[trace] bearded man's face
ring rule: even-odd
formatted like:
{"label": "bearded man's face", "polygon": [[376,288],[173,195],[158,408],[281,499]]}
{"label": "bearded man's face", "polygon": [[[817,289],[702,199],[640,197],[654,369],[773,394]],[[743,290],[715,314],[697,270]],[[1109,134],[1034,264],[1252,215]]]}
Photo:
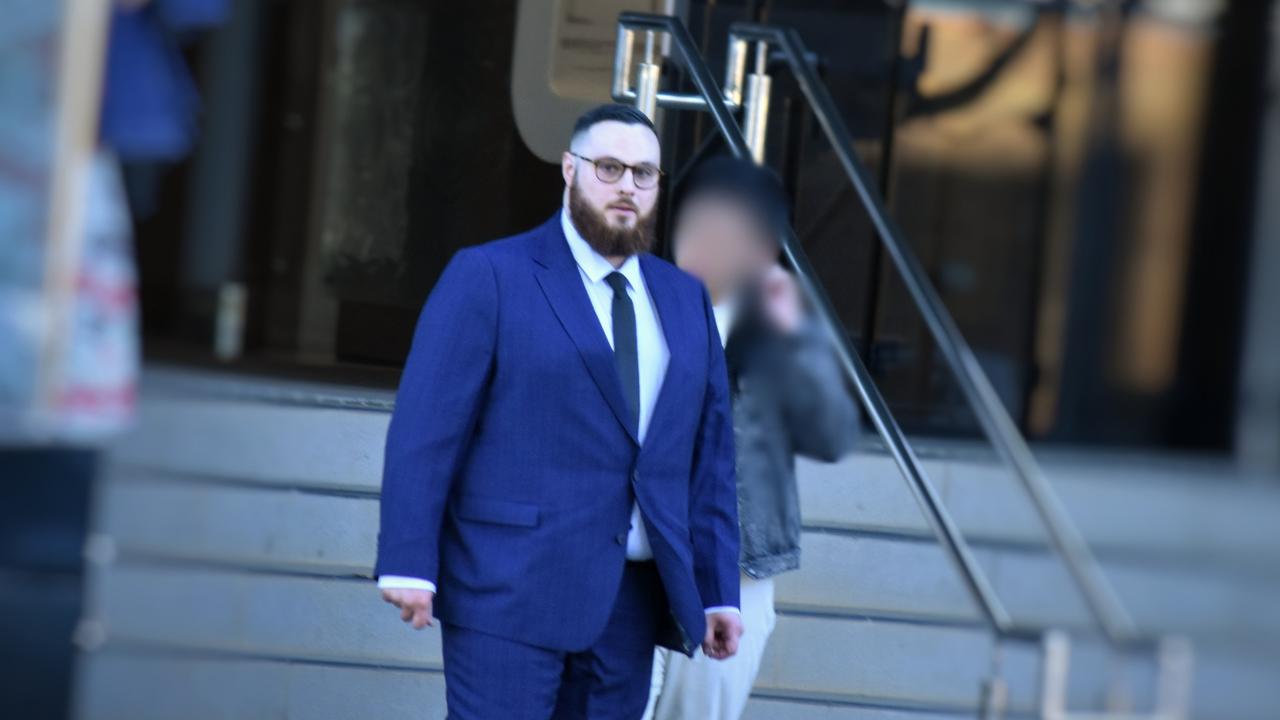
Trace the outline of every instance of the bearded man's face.
{"label": "bearded man's face", "polygon": [[656,168],[660,165],[660,147],[654,132],[644,125],[605,120],[593,126],[576,141],[571,151],[564,155],[563,170],[567,187],[570,216],[576,229],[597,252],[608,258],[624,257],[647,251],[652,247],[659,186],[656,182],[646,188],[636,183],[634,170],[628,169],[614,183],[601,180],[596,164],[612,161],[629,166],[646,166]]}

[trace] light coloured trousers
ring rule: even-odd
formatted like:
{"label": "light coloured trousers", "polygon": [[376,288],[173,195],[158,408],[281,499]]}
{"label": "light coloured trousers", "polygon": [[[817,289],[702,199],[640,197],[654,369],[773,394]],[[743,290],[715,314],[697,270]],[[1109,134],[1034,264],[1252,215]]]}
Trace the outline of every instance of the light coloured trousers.
{"label": "light coloured trousers", "polygon": [[760,666],[765,647],[776,623],[773,578],[756,580],[742,574],[740,603],[744,628],[737,654],[723,661],[711,659],[699,652],[692,658],[660,647],[655,653],[652,683],[644,720],[737,720],[743,713]]}

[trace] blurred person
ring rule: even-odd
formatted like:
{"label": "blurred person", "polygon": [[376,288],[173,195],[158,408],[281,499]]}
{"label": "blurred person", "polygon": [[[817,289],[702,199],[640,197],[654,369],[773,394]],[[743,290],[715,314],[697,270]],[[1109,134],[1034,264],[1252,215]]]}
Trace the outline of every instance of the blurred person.
{"label": "blurred person", "polygon": [[[104,63],[76,69],[86,76],[101,74],[101,104],[85,103],[97,116],[97,144],[90,141],[74,157],[75,172],[83,171],[83,221],[78,256],[54,257],[43,237],[45,218],[36,220],[55,148],[48,142],[60,111],[39,91],[55,83],[45,43],[68,35],[71,22],[87,23],[86,16],[66,14],[53,3],[0,30],[4,61],[0,63],[0,102],[7,116],[0,124],[0,166],[17,170],[0,176],[0,226],[6,229],[0,256],[0,494],[0,637],[0,666],[6,670],[0,689],[0,716],[64,718],[69,711],[74,649],[71,638],[80,615],[84,548],[89,522],[89,506],[103,445],[129,426],[135,409],[140,343],[131,215],[120,162],[176,161],[194,145],[198,103],[174,36],[220,22],[228,0],[117,0],[104,28],[79,27],[108,33]],[[53,262],[75,263],[65,334],[55,334],[46,267]],[[53,391],[40,398],[41,373],[52,378]],[[80,77],[86,91],[100,86]]]}
{"label": "blurred person", "polygon": [[777,264],[780,237],[788,225],[788,208],[782,189],[774,174],[745,160],[717,157],[698,165],[686,179],[676,205],[672,246],[677,265],[705,282],[727,357],[735,436],[738,507],[741,535],[741,609],[745,631],[735,656],[722,662],[708,662],[705,657],[683,657],[660,648],[656,655],[647,717],[663,720],[737,720],[744,709],[775,623],[773,576],[799,567],[801,522],[794,463],[796,454],[832,462],[850,449],[858,430],[857,412],[826,336],[808,318],[793,276]]}
{"label": "blurred person", "polygon": [[[0,363],[0,475],[11,452],[23,467],[29,467],[32,451],[50,456],[52,468],[63,449],[93,450],[129,425],[135,406],[140,344],[131,210],[122,165],[178,162],[194,148],[200,99],[180,53],[178,38],[215,25],[224,18],[229,0],[117,0],[109,17],[108,38],[103,66],[83,69],[86,76],[101,73],[101,105],[90,104],[98,114],[97,143],[73,158],[71,174],[83,175],[83,221],[78,254],[55,258],[40,241],[44,217],[15,224],[11,218],[36,215],[36,197],[47,189],[32,180],[46,180],[54,149],[39,140],[57,120],[43,95],[32,98],[29,91],[40,89],[42,67],[30,62],[5,70],[14,87],[28,90],[27,97],[0,94],[0,102],[22,106],[10,122],[0,123],[0,139],[12,140],[0,154],[0,164],[23,168],[12,174],[27,185],[21,214],[12,199],[0,197],[6,236],[0,263]],[[46,280],[52,263],[71,263],[75,272],[66,332],[54,333]],[[40,373],[49,374],[54,390],[48,398],[36,397]],[[0,180],[0,192],[16,196],[7,177]],[[39,25],[29,19],[16,33],[33,32]],[[56,24],[59,16],[51,11],[45,20]],[[100,87],[85,80],[85,88]],[[39,49],[29,38],[25,45]]]}
{"label": "blurred person", "polygon": [[441,622],[448,713],[454,719],[639,718],[645,708],[655,645],[722,659],[734,655],[742,629],[738,607],[738,536],[730,411],[724,356],[707,293],[697,280],[650,254],[661,170],[659,141],[650,119],[630,106],[602,105],[579,117],[562,158],[563,207],[541,226],[520,235],[463,249],[449,263],[421,312],[387,437],[376,575],[383,595],[415,629],[431,624],[433,610]]}

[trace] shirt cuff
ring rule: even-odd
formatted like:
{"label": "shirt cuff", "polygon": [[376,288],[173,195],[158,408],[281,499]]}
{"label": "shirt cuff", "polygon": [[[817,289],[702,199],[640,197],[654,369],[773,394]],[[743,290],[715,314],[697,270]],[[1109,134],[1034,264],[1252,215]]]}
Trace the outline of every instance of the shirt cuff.
{"label": "shirt cuff", "polygon": [[377,586],[381,589],[408,589],[425,590],[435,593],[437,589],[435,583],[423,579],[403,576],[389,575],[384,575],[379,577]]}
{"label": "shirt cuff", "polygon": [[730,606],[713,606],[715,607],[706,608],[705,613],[709,615],[715,613],[732,613],[741,616],[741,612],[739,608]]}

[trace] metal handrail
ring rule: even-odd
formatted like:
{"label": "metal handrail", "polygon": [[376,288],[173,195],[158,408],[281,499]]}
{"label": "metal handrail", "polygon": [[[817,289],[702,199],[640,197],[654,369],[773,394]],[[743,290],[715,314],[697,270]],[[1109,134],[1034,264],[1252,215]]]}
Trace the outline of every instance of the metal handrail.
{"label": "metal handrail", "polygon": [[[788,230],[781,238],[784,253],[796,272],[797,282],[812,304],[831,340],[839,360],[860,398],[869,416],[926,515],[932,530],[960,575],[983,617],[994,633],[1002,637],[1036,637],[1016,627],[972,553],[966,541],[944,506],[940,495],[928,477],[854,347],[829,298],[816,280],[816,274],[793,231]],[[636,30],[663,32],[669,36],[697,92],[697,96],[657,94],[657,104],[664,105],[664,95],[673,98],[673,105],[684,109],[695,108],[709,111],[732,153],[739,158],[751,158],[751,151],[721,92],[683,23],[673,17],[638,13],[622,13],[619,17],[619,47],[617,51],[615,72],[614,99],[620,102],[636,102],[637,93],[628,93],[626,74],[630,64],[631,33]]]}
{"label": "metal handrail", "polygon": [[[902,231],[892,219],[868,171],[853,150],[850,133],[824,84],[808,61],[804,43],[794,30],[741,22],[730,27],[730,47],[741,41],[762,41],[778,47],[857,192],[901,278],[922,315],[939,350],[992,445],[1000,457],[1012,467],[1042,521],[1050,539],[1082,595],[1096,624],[1114,646],[1124,646],[1143,641],[1133,622],[1080,533],[1070,519],[972,351],[950,315],[916,255],[905,242]],[[744,74],[744,62],[725,70],[739,78]]]}

